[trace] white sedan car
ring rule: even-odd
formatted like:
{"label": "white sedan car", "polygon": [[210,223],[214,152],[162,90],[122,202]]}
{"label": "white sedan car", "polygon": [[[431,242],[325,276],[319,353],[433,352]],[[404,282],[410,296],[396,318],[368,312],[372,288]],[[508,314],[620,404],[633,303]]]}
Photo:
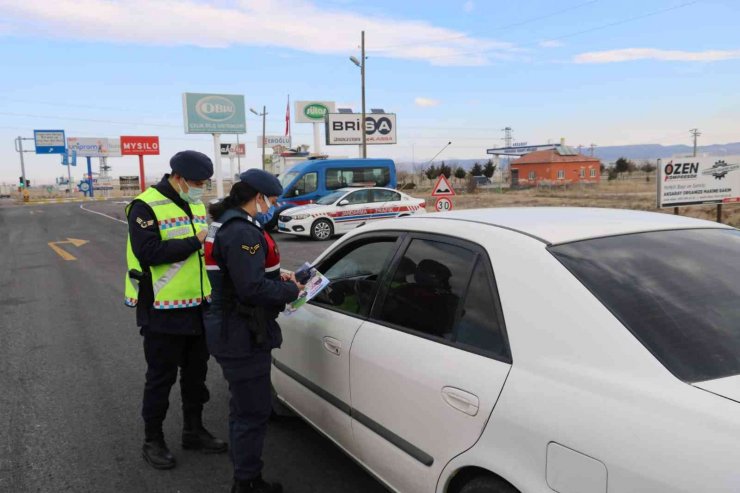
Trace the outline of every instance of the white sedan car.
{"label": "white sedan car", "polygon": [[393,189],[377,187],[367,188],[343,188],[320,199],[316,203],[288,209],[282,212],[279,217],[278,228],[280,232],[313,237],[316,240],[327,240],[336,234],[344,234],[362,225],[380,220],[413,215],[426,212],[424,200],[415,198]]}
{"label": "white sedan car", "polygon": [[529,208],[453,212],[386,221],[364,227],[338,241],[317,260],[317,267],[332,283],[298,312],[281,317],[284,345],[275,352],[272,376],[277,400],[311,423],[387,486],[397,492],[504,493],[684,493],[740,491],[740,231],[720,224],[664,214],[599,209]]}

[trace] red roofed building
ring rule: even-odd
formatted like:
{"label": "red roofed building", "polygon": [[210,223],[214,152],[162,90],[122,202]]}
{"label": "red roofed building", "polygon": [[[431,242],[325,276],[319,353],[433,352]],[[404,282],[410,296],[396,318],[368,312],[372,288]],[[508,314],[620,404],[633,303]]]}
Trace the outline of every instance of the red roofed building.
{"label": "red roofed building", "polygon": [[578,153],[576,149],[562,145],[552,149],[537,151],[527,154],[512,162],[510,166],[512,186],[523,185],[535,185],[543,182],[555,184],[578,182],[589,182],[598,183],[600,179],[600,163],[599,159]]}

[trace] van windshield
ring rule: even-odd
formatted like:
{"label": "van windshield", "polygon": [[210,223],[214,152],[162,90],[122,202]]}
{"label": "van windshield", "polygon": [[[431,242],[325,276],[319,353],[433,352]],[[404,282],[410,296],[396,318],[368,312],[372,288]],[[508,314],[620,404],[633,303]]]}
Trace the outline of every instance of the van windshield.
{"label": "van windshield", "polygon": [[286,188],[299,174],[299,172],[295,171],[291,172],[289,172],[282,175],[279,178],[280,183],[283,188]]}

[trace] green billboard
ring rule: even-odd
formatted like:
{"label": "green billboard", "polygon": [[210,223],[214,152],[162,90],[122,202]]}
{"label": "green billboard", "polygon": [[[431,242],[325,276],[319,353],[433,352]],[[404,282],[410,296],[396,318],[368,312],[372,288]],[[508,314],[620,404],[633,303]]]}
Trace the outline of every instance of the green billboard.
{"label": "green billboard", "polygon": [[183,93],[183,112],[185,133],[226,134],[241,134],[246,133],[246,125],[244,95],[239,95]]}

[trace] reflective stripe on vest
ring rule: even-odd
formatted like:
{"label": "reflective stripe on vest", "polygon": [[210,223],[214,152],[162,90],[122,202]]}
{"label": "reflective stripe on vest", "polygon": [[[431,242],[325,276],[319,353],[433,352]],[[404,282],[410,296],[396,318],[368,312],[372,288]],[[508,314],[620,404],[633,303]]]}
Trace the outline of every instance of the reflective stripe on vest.
{"label": "reflective stripe on vest", "polygon": [[[154,297],[153,305],[155,309],[174,309],[198,306],[203,302],[203,297],[209,300],[212,289],[203,264],[201,251],[196,251],[183,261],[149,267]],[[172,201],[160,193],[156,188],[151,187],[136,198],[144,202],[152,209],[159,228],[161,240],[183,239],[196,236],[196,232],[207,229],[206,209],[204,204],[190,204],[193,215],[192,222],[185,212]],[[125,282],[125,305],[134,306],[138,303],[138,281],[130,279],[127,271]],[[128,271],[133,270],[143,272],[142,266],[132,251],[130,236],[127,240],[127,257]],[[126,216],[130,213],[130,203],[126,209]]]}

